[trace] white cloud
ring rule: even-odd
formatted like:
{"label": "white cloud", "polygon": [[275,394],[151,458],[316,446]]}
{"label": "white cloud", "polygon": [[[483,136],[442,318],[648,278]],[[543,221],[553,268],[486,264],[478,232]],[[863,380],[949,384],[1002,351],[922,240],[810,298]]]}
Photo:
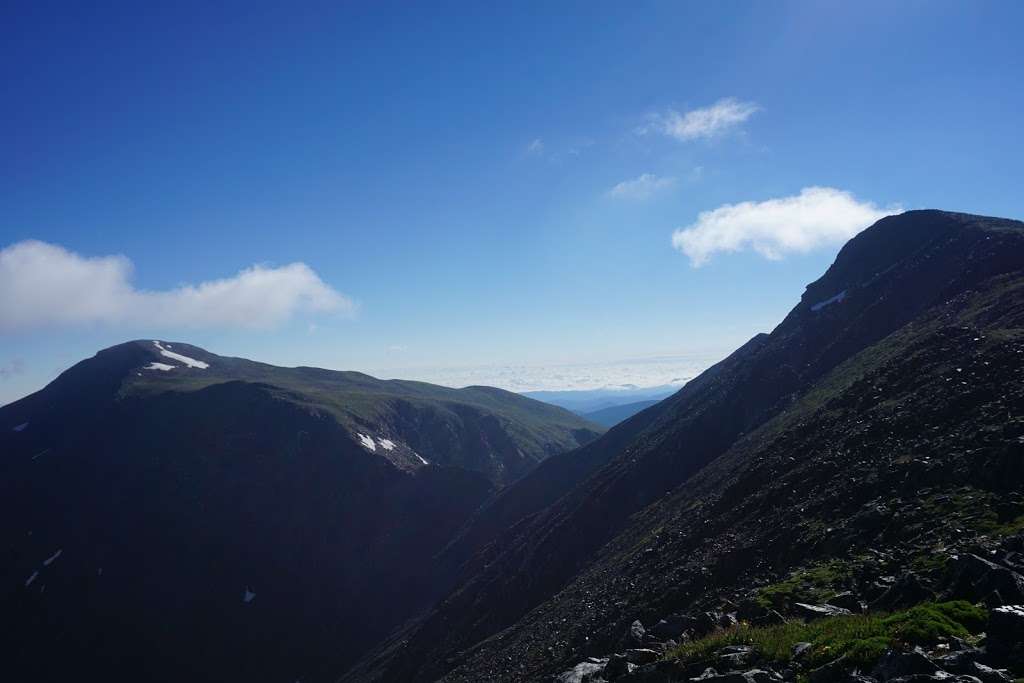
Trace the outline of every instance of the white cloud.
{"label": "white cloud", "polygon": [[737,251],[749,247],[769,259],[781,259],[786,253],[805,252],[820,246],[844,242],[882,217],[901,212],[903,208],[896,206],[882,209],[870,202],[859,202],[849,192],[827,187],[805,187],[798,195],[763,201],[724,205],[716,209],[700,213],[696,222],[673,233],[673,245],[687,255],[695,267],[704,264],[712,253]]}
{"label": "white cloud", "polygon": [[708,107],[681,112],[671,109],[664,112],[651,115],[648,124],[637,129],[637,133],[644,134],[654,131],[684,141],[718,137],[741,125],[761,108],[755,103],[740,101],[734,98],[723,98]]}
{"label": "white cloud", "polygon": [[676,179],[672,177],[661,177],[648,173],[644,173],[636,178],[620,182],[610,189],[608,193],[611,197],[622,199],[643,200],[651,197],[658,192],[669,188],[675,184]]}
{"label": "white cloud", "polygon": [[543,140],[539,138],[533,140],[528,144],[526,148],[526,152],[531,155],[540,155],[544,153],[545,147]]}
{"label": "white cloud", "polygon": [[9,331],[51,326],[86,324],[124,324],[170,328],[206,327],[267,328],[280,324],[298,313],[352,313],[355,307],[352,301],[323,282],[313,270],[303,263],[294,263],[276,268],[258,265],[247,268],[232,277],[161,291],[136,290],[131,283],[132,264],[125,256],[83,257],[59,246],[38,241],[23,241],[0,250],[0,330]]}

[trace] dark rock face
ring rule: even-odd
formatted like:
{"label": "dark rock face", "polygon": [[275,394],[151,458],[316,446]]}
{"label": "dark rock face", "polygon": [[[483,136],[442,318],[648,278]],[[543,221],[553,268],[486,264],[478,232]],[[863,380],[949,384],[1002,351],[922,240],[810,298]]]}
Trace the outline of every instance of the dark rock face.
{"label": "dark rock face", "polygon": [[954,591],[957,595],[972,600],[988,600],[998,605],[1009,604],[1024,604],[1024,576],[1013,570],[973,554],[968,553],[956,561],[957,581]]}

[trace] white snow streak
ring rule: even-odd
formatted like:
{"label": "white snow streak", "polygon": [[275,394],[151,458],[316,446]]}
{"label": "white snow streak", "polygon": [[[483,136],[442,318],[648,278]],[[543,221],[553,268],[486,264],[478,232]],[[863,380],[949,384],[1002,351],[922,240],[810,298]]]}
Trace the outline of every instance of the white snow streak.
{"label": "white snow streak", "polygon": [[62,553],[62,549],[58,549],[55,553],[43,562],[43,566],[48,566],[54,561],[60,557]]}
{"label": "white snow streak", "polygon": [[148,370],[152,370],[169,371],[175,369],[176,366],[158,362],[152,362],[147,366],[142,369]]}
{"label": "white snow streak", "polygon": [[831,298],[821,301],[811,306],[811,311],[816,312],[834,303],[841,302],[846,298],[847,290],[843,290]]}
{"label": "white snow streak", "polygon": [[38,571],[34,571],[29,578],[25,581],[24,586],[27,587],[31,585],[37,577],[39,573]]}
{"label": "white snow streak", "polygon": [[379,438],[377,441],[382,448],[387,451],[392,451],[395,447],[395,443],[389,439],[385,439]]}
{"label": "white snow streak", "polygon": [[12,431],[19,432],[20,432],[24,430],[29,426],[29,422],[25,422],[14,427]]}
{"label": "white snow streak", "polygon": [[153,343],[160,351],[163,356],[185,363],[189,367],[203,369],[209,368],[209,364],[168,350],[158,341],[153,340]]}
{"label": "white snow streak", "polygon": [[372,437],[366,435],[358,432],[358,436],[362,443],[364,447],[371,451],[376,451],[376,445]]}

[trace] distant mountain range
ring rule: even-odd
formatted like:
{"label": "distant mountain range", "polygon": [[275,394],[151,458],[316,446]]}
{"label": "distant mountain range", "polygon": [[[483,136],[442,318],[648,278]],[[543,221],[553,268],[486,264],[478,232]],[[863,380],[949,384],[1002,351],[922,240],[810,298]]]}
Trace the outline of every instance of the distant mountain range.
{"label": "distant mountain range", "polygon": [[657,404],[659,400],[649,400],[612,406],[591,412],[583,413],[582,416],[594,423],[607,427],[611,427],[643,410]]}
{"label": "distant mountain range", "polygon": [[675,393],[684,385],[683,381],[674,384],[650,387],[620,387],[597,389],[557,391],[541,391],[523,392],[524,396],[565,408],[580,415],[584,415],[611,407],[647,401],[658,401]]}

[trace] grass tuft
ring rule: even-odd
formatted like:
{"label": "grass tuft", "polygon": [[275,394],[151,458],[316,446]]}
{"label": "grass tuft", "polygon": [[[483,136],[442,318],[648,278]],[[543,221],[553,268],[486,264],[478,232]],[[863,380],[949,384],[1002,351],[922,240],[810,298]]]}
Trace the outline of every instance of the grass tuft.
{"label": "grass tuft", "polygon": [[784,665],[791,660],[794,646],[802,642],[812,643],[806,659],[807,666],[815,668],[844,655],[851,668],[868,669],[891,647],[935,644],[939,638],[953,636],[964,637],[984,627],[986,611],[963,600],[943,603],[924,603],[904,611],[888,614],[851,615],[828,618],[809,623],[791,623],[762,627],[743,624],[695,641],[684,643],[668,654],[669,658],[689,663],[709,660],[719,649],[731,645],[748,645],[753,647],[758,657],[769,663]]}

